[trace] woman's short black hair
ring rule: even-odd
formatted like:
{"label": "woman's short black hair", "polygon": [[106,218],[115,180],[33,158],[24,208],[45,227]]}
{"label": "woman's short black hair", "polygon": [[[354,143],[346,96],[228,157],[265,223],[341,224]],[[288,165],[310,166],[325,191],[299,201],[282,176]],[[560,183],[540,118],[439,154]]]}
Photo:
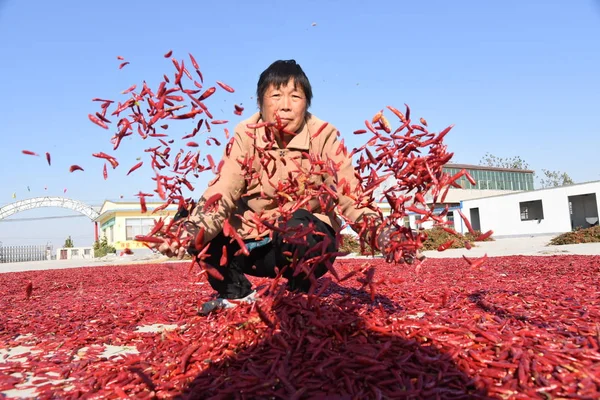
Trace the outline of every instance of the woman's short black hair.
{"label": "woman's short black hair", "polygon": [[307,108],[310,107],[312,96],[312,89],[309,80],[300,66],[295,60],[279,60],[274,62],[264,71],[260,75],[257,86],[257,96],[259,105],[262,109],[263,98],[266,91],[272,84],[276,88],[277,88],[288,83],[291,78],[295,85],[299,85],[302,89],[306,98]]}

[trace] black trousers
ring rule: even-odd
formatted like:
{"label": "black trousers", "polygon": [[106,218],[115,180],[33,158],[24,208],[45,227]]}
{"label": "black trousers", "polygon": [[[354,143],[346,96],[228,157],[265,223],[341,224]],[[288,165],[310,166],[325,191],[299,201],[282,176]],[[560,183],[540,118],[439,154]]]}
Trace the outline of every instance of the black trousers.
{"label": "black trousers", "polygon": [[[291,228],[288,235],[274,231],[271,242],[251,250],[248,256],[242,254],[234,255],[240,248],[239,244],[227,237],[221,232],[211,241],[205,262],[217,269],[224,279],[220,280],[207,274],[210,285],[218,292],[220,298],[235,299],[244,297],[252,293],[252,285],[245,275],[275,278],[279,271],[283,271],[282,276],[286,278],[289,290],[307,292],[310,288],[311,283],[306,274],[302,272],[294,276],[293,261],[297,259],[299,263],[324,254],[337,252],[335,232],[329,225],[323,222],[306,210],[297,210],[284,227]],[[294,236],[294,230],[307,228],[312,224],[314,228],[313,233],[306,235],[306,240],[287,240],[289,235]],[[313,274],[315,278],[319,278],[327,272],[326,260],[324,260],[315,265]],[[224,245],[227,252],[227,265],[219,266],[223,251]],[[307,252],[324,240],[326,241],[325,249],[320,247],[309,253]],[[335,256],[326,257],[332,264]]]}

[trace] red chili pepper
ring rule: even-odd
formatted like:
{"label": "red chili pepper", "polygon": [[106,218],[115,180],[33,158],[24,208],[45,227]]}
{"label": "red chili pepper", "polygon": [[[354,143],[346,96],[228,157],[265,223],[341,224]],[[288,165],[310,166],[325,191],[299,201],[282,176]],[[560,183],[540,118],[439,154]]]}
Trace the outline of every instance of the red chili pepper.
{"label": "red chili pepper", "polygon": [[222,281],[225,279],[224,278],[220,272],[216,269],[214,267],[207,265],[209,264],[204,264],[204,270],[210,275],[214,278],[220,281]]}
{"label": "red chili pepper", "polygon": [[92,122],[105,129],[108,129],[108,126],[102,121],[97,117],[91,114],[89,114],[88,117]]}
{"label": "red chili pepper", "polygon": [[151,236],[137,235],[136,237],[135,235],[135,240],[138,241],[143,242],[160,244],[164,243],[164,239],[159,238],[157,237]]}
{"label": "red chili pepper", "polygon": [[25,296],[27,300],[30,298],[33,290],[33,286],[32,282],[28,282],[25,289]]}
{"label": "red chili pepper", "polygon": [[402,122],[406,122],[407,118],[407,117],[404,116],[404,114],[395,108],[391,106],[387,106],[387,108],[399,118]]}
{"label": "red chili pepper", "polygon": [[126,175],[132,174],[131,173],[139,168],[143,165],[143,161],[140,161],[140,162],[136,164],[130,169]]}
{"label": "red chili pepper", "polygon": [[205,100],[213,94],[215,93],[216,89],[216,87],[210,87],[203,93],[199,96],[198,100],[201,101]]}
{"label": "red chili pepper", "polygon": [[493,232],[491,229],[490,231],[489,231],[478,236],[475,240],[476,241],[483,241],[492,236]]}
{"label": "red chili pepper", "polygon": [[199,69],[199,66],[195,59],[192,55],[191,53],[188,53],[193,66],[195,69]]}
{"label": "red chili pepper", "polygon": [[215,204],[220,201],[223,195],[222,193],[217,193],[213,195],[205,202],[203,209],[203,212],[211,212],[215,211],[213,209]]}
{"label": "red chili pepper", "polygon": [[228,260],[227,253],[227,247],[224,245],[223,244],[222,251],[222,252],[220,260],[220,266],[224,266],[227,265]]}
{"label": "red chili pepper", "polygon": [[83,168],[77,165],[71,165],[69,170],[71,173],[77,170],[85,171],[83,169]]}
{"label": "red chili pepper", "polygon": [[449,248],[454,244],[455,240],[456,239],[451,239],[447,241],[439,246],[437,250],[441,252]]}
{"label": "red chili pepper", "polygon": [[235,90],[233,88],[226,84],[222,82],[218,81],[215,82],[225,90],[230,93],[233,93]]}
{"label": "red chili pepper", "polygon": [[469,259],[463,255],[464,260],[465,259],[472,269],[476,269],[482,266],[483,264],[487,259],[487,254],[484,255],[484,256],[480,258],[475,260],[471,259]]}
{"label": "red chili pepper", "polygon": [[469,221],[465,216],[460,210],[457,210],[460,216],[464,222],[469,232],[474,235],[475,233]]}
{"label": "red chili pepper", "polygon": [[203,83],[203,76],[200,70],[198,69],[195,70],[199,77],[201,82]]}
{"label": "red chili pepper", "polygon": [[124,94],[127,94],[131,92],[136,89],[137,85],[133,84],[135,85],[130,86],[129,88],[122,92],[120,93]]}

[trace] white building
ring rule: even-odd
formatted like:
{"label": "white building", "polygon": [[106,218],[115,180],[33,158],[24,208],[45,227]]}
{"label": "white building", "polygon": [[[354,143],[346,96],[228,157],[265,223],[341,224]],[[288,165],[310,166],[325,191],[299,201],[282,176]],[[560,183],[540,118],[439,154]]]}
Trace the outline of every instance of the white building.
{"label": "white building", "polygon": [[[462,212],[469,220],[473,228],[484,232],[490,230],[494,230],[494,237],[521,236],[526,236],[550,234],[558,234],[571,231],[577,228],[587,228],[598,224],[599,218],[597,199],[600,194],[600,181],[586,183],[493,196],[482,198],[462,201],[460,207]],[[457,232],[466,232],[466,228],[460,217],[455,218],[455,224]]]}
{"label": "white building", "polygon": [[74,247],[72,248],[61,248],[56,250],[56,259],[60,260],[75,259],[90,259],[94,257],[93,247]]}
{"label": "white building", "polygon": [[[599,224],[599,213],[597,198],[600,194],[600,181],[591,182],[544,189],[533,190],[533,171],[508,169],[458,164],[449,164],[444,171],[453,174],[464,168],[476,179],[476,185],[472,185],[467,182],[460,182],[462,189],[450,189],[443,203],[435,203],[434,213],[438,214],[447,206],[449,211],[445,220],[453,222],[455,231],[463,234],[469,232],[465,224],[457,211],[461,211],[469,221],[474,229],[482,232],[493,231],[495,238],[516,236],[553,235],[568,232],[578,228],[586,228]],[[404,225],[416,229],[429,229],[434,225],[433,221],[420,222],[420,214],[408,213],[404,219]],[[378,203],[385,215],[390,210],[386,201]],[[431,196],[426,195],[425,199],[430,207],[433,203]],[[345,232],[352,233],[348,228]]]}
{"label": "white building", "polygon": [[[477,165],[463,164],[446,164],[442,171],[452,176],[465,169],[476,181],[475,185],[471,184],[465,176],[461,177],[457,182],[461,188],[450,188],[442,204],[439,199],[434,205],[434,198],[426,193],[425,200],[429,206],[435,205],[434,214],[439,215],[447,206],[449,210],[445,220],[454,222],[454,229],[458,232],[467,232],[457,211],[461,209],[462,201],[516,193],[524,193],[533,190],[534,180],[534,171],[530,170],[501,168]],[[409,212],[404,219],[404,226],[414,229],[429,229],[433,227],[435,221],[429,220],[422,223],[420,214]],[[385,200],[382,194],[384,190],[394,184],[394,178],[390,178],[377,189],[374,196],[384,215],[389,214],[389,205]],[[343,233],[354,234],[349,227]]]}

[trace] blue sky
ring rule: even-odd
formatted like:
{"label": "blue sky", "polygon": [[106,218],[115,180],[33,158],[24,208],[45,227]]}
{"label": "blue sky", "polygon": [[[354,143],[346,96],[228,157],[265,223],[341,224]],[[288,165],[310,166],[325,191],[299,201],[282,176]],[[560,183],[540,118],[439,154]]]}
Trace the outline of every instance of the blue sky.
{"label": "blue sky", "polygon": [[[86,115],[99,109],[91,98],[125,99],[119,92],[145,80],[155,89],[164,73],[173,74],[173,65],[161,55],[171,49],[179,60],[191,52],[198,61],[208,84],[220,79],[236,89],[233,94],[220,91],[207,102],[215,118],[230,120],[229,128],[257,109],[254,94],[259,74],[274,60],[296,58],[311,80],[314,96],[311,112],[339,128],[351,148],[363,144],[351,133],[386,105],[401,107],[408,102],[416,117],[425,117],[434,131],[456,124],[446,140],[455,162],[477,164],[487,151],[501,157],[520,156],[540,173],[542,168],[567,172],[576,182],[600,180],[598,107],[600,103],[600,4],[596,1],[533,0],[479,1],[383,1],[367,6],[365,1],[306,1],[294,3],[278,1],[180,1],[175,3],[152,1],[82,1],[30,2],[0,0],[0,63],[3,79],[3,94],[0,98],[1,162],[0,206],[32,196],[64,195],[99,206],[105,199],[133,199],[138,190],[150,191],[153,187],[148,166],[127,177],[126,173],[150,144],[133,137],[112,153],[109,133],[91,123]],[[77,246],[92,243],[92,223],[84,217],[26,221],[22,218],[74,215],[71,211],[51,208],[22,212],[0,223],[0,240],[5,244],[53,243],[56,249],[71,234]],[[105,181],[102,177],[102,162],[90,155],[101,150],[115,155],[121,164]],[[53,163],[49,168],[44,159],[21,154],[22,149],[52,153]],[[186,125],[175,125],[167,132],[178,138],[186,133]],[[198,197],[211,176],[206,172],[196,184]],[[116,55],[124,56],[131,64],[119,71]],[[243,117],[233,115],[233,104],[245,106]],[[200,150],[219,157],[223,149],[213,147]],[[80,164],[86,171],[69,173],[70,164]]]}

